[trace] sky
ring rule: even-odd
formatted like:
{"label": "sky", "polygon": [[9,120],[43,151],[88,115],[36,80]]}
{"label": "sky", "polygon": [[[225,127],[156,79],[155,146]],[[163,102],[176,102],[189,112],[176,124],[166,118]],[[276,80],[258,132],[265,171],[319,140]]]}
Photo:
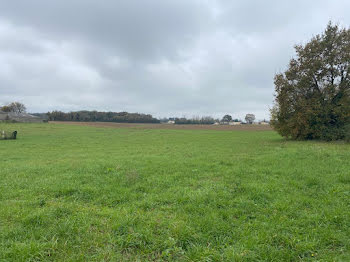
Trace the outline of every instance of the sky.
{"label": "sky", "polygon": [[245,114],[252,113],[260,120],[269,118],[269,109],[273,105],[274,93],[273,75],[284,71],[294,54],[294,45],[306,43],[313,36],[323,31],[330,20],[344,27],[350,27],[350,0],[295,0],[291,1],[269,0],[149,0],[62,0],[56,1],[38,0],[24,1],[2,0],[0,4],[0,106],[16,100],[25,104],[29,112],[45,112],[55,110],[70,111],[85,110],[138,112],[151,114],[157,117],[207,116],[220,117],[227,113],[236,118],[244,118]]}

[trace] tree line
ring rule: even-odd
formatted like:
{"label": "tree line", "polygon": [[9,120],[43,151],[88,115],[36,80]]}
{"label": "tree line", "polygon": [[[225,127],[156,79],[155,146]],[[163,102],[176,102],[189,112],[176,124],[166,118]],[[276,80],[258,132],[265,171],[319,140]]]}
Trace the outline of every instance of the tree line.
{"label": "tree line", "polygon": [[[149,114],[134,113],[122,112],[104,112],[83,110],[74,112],[64,112],[55,110],[47,113],[33,113],[32,115],[36,116],[44,120],[49,121],[65,121],[98,122],[108,122],[131,123],[167,123],[170,121],[176,124],[188,124],[209,125],[217,123],[242,122],[238,119],[233,119],[231,115],[226,115],[221,119],[215,119],[210,116],[205,116],[201,117],[197,116],[191,118],[179,117],[158,119]],[[26,106],[19,102],[13,102],[0,107],[0,111],[10,113],[21,114],[26,113]],[[256,117],[251,114],[247,114],[246,119],[247,123],[252,123]],[[254,117],[252,121],[248,121],[247,116],[249,115]]]}
{"label": "tree line", "polygon": [[[198,116],[190,118],[181,117],[165,118],[158,119],[149,114],[121,112],[104,112],[83,110],[74,112],[64,112],[55,110],[47,113],[33,113],[32,115],[36,116],[46,121],[65,121],[98,122],[108,122],[131,123],[165,123],[172,122],[176,124],[210,125],[216,123],[242,122],[242,120],[237,119],[233,119],[231,115],[226,115],[221,119],[215,119],[210,116],[206,116],[200,117]],[[26,106],[19,102],[13,102],[0,107],[0,111],[10,113],[21,114],[26,113]],[[247,114],[246,119],[245,117],[247,123],[253,123],[255,116],[252,114]]]}
{"label": "tree line", "polygon": [[206,117],[194,117],[190,119],[184,118],[175,118],[175,121],[174,119],[175,124],[214,124],[216,122],[215,119],[209,116],[204,116]]}
{"label": "tree line", "polygon": [[70,112],[66,113],[61,111],[53,111],[47,113],[48,119],[50,121],[73,121],[92,122],[96,121],[105,122],[131,123],[159,123],[160,121],[149,114],[132,113],[124,112],[108,112],[88,111],[84,111]]}

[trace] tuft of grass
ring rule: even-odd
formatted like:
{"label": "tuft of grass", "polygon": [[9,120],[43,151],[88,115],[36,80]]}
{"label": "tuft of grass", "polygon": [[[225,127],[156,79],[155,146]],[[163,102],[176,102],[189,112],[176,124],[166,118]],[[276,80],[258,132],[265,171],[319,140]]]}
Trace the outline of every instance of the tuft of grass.
{"label": "tuft of grass", "polygon": [[283,140],[273,131],[258,132],[199,130],[116,129],[52,124],[0,124],[0,129],[18,129],[18,140],[0,140],[0,261],[350,261],[350,145],[341,143],[297,142]]}

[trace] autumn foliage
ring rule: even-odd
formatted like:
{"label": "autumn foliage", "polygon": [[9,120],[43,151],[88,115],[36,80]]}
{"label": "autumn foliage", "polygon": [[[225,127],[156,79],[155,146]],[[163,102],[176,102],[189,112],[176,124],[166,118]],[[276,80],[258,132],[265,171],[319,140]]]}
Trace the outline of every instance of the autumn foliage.
{"label": "autumn foliage", "polygon": [[275,89],[276,93],[275,104],[271,111],[272,119],[271,123],[275,130],[279,132],[284,137],[301,140],[309,139],[332,140],[350,139],[350,29],[345,29],[329,23],[326,29],[321,35],[315,35],[308,44],[295,46],[297,56],[290,61],[288,69],[283,73],[275,75]]}

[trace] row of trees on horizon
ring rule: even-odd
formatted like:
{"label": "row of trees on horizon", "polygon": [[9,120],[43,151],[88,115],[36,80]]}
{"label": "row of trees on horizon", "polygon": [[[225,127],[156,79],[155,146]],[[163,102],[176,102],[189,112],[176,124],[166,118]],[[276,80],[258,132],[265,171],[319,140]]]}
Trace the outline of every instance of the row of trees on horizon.
{"label": "row of trees on horizon", "polygon": [[[55,110],[47,113],[34,113],[34,115],[49,121],[70,121],[93,122],[108,122],[131,123],[161,123],[172,122],[175,124],[212,124],[220,122],[222,123],[237,122],[243,122],[239,118],[233,119],[231,115],[228,114],[224,115],[222,119],[215,119],[210,116],[206,116],[200,117],[198,116],[190,118],[182,117],[165,118],[157,119],[150,114],[119,112],[109,112],[89,111],[85,110],[73,112],[64,112]],[[26,106],[19,102],[13,102],[0,107],[0,111],[5,112],[9,112],[17,114],[21,114],[26,113]],[[256,117],[252,114],[247,114],[245,119],[247,123],[253,123]]]}
{"label": "row of trees on horizon", "polygon": [[[108,112],[88,111],[84,111],[70,112],[66,113],[61,111],[53,111],[47,113],[47,120],[52,121],[70,121],[93,122],[108,122],[131,123],[161,123],[172,122],[175,124],[213,124],[217,122],[242,122],[242,120],[237,119],[233,119],[231,115],[226,115],[221,119],[215,119],[210,116],[196,117],[188,118],[184,117],[164,118],[158,119],[149,114],[134,113],[122,112]],[[252,114],[247,114],[245,119],[247,123],[253,123],[256,117]],[[36,114],[34,115],[42,116],[42,114]]]}
{"label": "row of trees on horizon", "polygon": [[132,113],[124,112],[109,112],[87,111],[68,112],[68,113],[57,111],[47,112],[48,120],[51,121],[72,121],[93,122],[97,121],[102,122],[108,122],[131,123],[159,123],[160,121],[156,118],[149,114]]}

